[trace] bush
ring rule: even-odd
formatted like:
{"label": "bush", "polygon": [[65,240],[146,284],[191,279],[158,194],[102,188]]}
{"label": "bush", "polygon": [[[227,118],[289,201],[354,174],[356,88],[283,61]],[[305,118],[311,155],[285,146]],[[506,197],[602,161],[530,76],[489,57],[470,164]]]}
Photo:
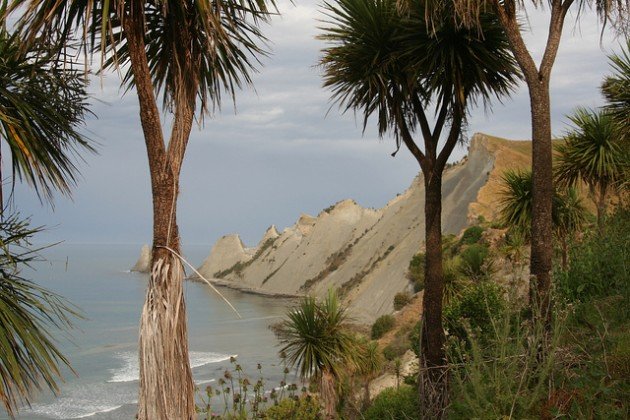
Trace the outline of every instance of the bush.
{"label": "bush", "polygon": [[377,319],[372,326],[371,331],[371,338],[376,340],[380,338],[394,327],[395,323],[395,318],[391,315],[383,315],[378,318]]}
{"label": "bush", "polygon": [[398,331],[397,331],[391,343],[386,346],[383,350],[383,354],[385,358],[389,361],[393,361],[397,358],[401,357],[411,348],[411,344],[409,340],[409,330],[402,328]]}
{"label": "bush", "polygon": [[410,386],[403,385],[399,388],[388,388],[382,391],[374,400],[372,405],[362,414],[366,420],[399,420],[419,419],[419,414],[420,410],[417,390]]}
{"label": "bush", "polygon": [[305,394],[299,397],[287,398],[282,400],[276,405],[269,408],[263,413],[262,418],[273,420],[298,419],[311,420],[321,419],[320,410],[320,405],[318,399],[314,396]]}
{"label": "bush", "polygon": [[507,305],[500,287],[493,283],[479,283],[468,287],[460,297],[449,304],[444,308],[444,319],[445,327],[451,334],[463,339],[467,336],[466,328],[470,328],[473,331],[480,334],[480,338],[483,342],[492,332],[492,315],[503,311]]}
{"label": "bush", "polygon": [[413,256],[409,264],[407,276],[409,280],[413,283],[414,287],[414,294],[424,289],[424,281],[425,259],[425,253],[419,253]]}
{"label": "bush", "polygon": [[407,292],[398,292],[394,297],[393,305],[395,310],[399,310],[401,309],[409,303],[410,303],[412,299],[411,295]]}
{"label": "bush", "polygon": [[[550,385],[561,335],[562,331],[563,319],[557,319],[549,331],[546,327],[544,321],[537,317],[535,322],[524,320],[516,310],[501,309],[489,315],[488,323],[494,325],[483,339],[476,334],[470,333],[462,340],[451,336],[447,347],[448,359],[452,362],[464,361],[451,366],[450,385],[451,404],[449,408],[451,417],[460,419],[547,418],[558,418],[554,415],[543,416],[541,412],[541,402],[545,402],[551,393]],[[541,359],[540,344],[545,343],[547,350]]]}
{"label": "bush", "polygon": [[460,253],[461,263],[461,269],[464,274],[469,276],[474,279],[480,279],[486,272],[487,265],[486,264],[489,253],[489,247],[484,244],[472,244],[467,247]]}
{"label": "bush", "polygon": [[[628,262],[630,258],[630,209],[620,209],[608,218],[602,235],[594,233],[580,244],[575,245],[570,251],[570,267],[568,271],[556,273],[556,277],[559,293],[570,302],[584,302],[597,298],[614,295],[622,295],[627,299],[630,295],[630,266]],[[625,311],[630,311],[630,308],[621,308]]]}
{"label": "bush", "polygon": [[444,289],[443,298],[443,304],[446,305],[454,299],[460,296],[470,282],[461,274],[462,270],[461,258],[457,257],[444,259],[443,266]]}
{"label": "bush", "polygon": [[465,230],[459,242],[460,245],[468,245],[477,244],[481,240],[484,229],[480,226],[471,226]]}

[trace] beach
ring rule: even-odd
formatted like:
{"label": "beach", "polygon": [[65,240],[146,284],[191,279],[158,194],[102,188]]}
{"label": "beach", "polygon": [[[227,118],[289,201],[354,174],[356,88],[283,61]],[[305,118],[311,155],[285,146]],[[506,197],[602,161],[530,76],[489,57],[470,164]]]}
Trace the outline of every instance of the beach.
{"label": "beach", "polygon": [[[81,309],[85,319],[77,320],[71,334],[62,334],[56,330],[50,331],[75,371],[64,369],[64,379],[57,397],[46,391],[36,395],[31,406],[20,409],[19,419],[60,419],[83,418],[106,419],[127,419],[135,417],[139,374],[137,354],[138,325],[148,277],[144,274],[129,272],[137,256],[140,244],[61,244],[40,252],[46,260],[35,264],[34,271],[26,270],[23,275],[67,298]],[[284,367],[279,364],[277,340],[267,326],[278,321],[294,301],[288,299],[270,298],[225,288],[220,289],[241,314],[241,319],[205,284],[187,281],[184,285],[187,305],[190,359],[196,384],[202,389],[216,382],[230,366],[230,357],[234,355],[246,374],[258,380],[257,363],[262,364],[264,377],[270,388],[280,383]],[[188,261],[199,263],[208,251],[209,245],[183,247]],[[8,418],[4,412],[0,418]]]}

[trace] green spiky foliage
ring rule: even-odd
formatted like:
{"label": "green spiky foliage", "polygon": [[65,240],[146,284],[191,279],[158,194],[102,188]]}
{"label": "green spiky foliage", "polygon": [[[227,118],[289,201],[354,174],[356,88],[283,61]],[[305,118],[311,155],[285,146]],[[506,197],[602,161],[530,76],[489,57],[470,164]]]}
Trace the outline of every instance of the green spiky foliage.
{"label": "green spiky foliage", "polygon": [[[222,91],[233,97],[237,89],[252,82],[251,77],[260,56],[267,54],[264,45],[265,39],[259,27],[260,22],[268,20],[275,7],[275,1],[254,0],[220,2],[178,1],[138,2],[146,47],[146,56],[156,94],[161,92],[164,108],[175,112],[176,102],[197,96],[200,106],[200,118],[214,107],[220,105]],[[21,9],[25,10],[19,22],[29,41],[39,38],[56,41],[60,45],[74,45],[87,54],[95,53],[100,59],[98,66],[101,70],[125,68],[123,83],[128,89],[134,88],[135,74],[129,64],[131,60],[125,21],[133,19],[132,2],[121,0],[77,0],[62,2],[47,0],[12,0],[9,12]],[[186,44],[190,48],[180,48]]]}
{"label": "green spiky foliage", "polygon": [[[502,185],[500,203],[500,214],[501,222],[510,229],[515,229],[518,233],[527,237],[531,226],[532,208],[532,170],[508,170],[503,173],[501,180]],[[575,188],[568,188],[560,192],[555,191],[552,212],[552,219],[556,233],[564,233],[577,230],[586,222],[587,211],[583,204]]]}
{"label": "green spiky foliage", "polygon": [[602,87],[602,91],[607,101],[606,109],[612,116],[618,126],[619,134],[623,136],[626,142],[630,141],[630,38],[627,38],[625,48],[623,46],[619,54],[613,54],[609,56],[610,64],[613,74],[605,78]]}
{"label": "green spiky foliage", "polygon": [[59,350],[53,334],[56,330],[64,330],[71,327],[73,318],[80,316],[77,308],[55,293],[42,287],[23,277],[22,273],[23,269],[39,259],[38,253],[42,249],[33,249],[29,241],[42,229],[29,227],[29,220],[22,219],[16,214],[6,214],[0,222],[0,401],[10,416],[14,416],[19,408],[25,404],[29,404],[35,391],[47,388],[56,393],[62,366],[70,367],[69,362]]}
{"label": "green spiky foliage", "polygon": [[334,415],[336,407],[336,387],[345,370],[350,366],[356,367],[359,353],[356,347],[356,342],[348,327],[348,318],[346,310],[340,303],[335,292],[330,289],[325,299],[321,302],[312,297],[305,297],[298,307],[289,312],[280,329],[280,341],[283,346],[280,352],[288,366],[295,366],[301,379],[315,380],[320,383],[321,398],[324,403],[326,412],[330,415]]}
{"label": "green spiky foliage", "polygon": [[604,221],[609,193],[613,190],[619,188],[624,177],[627,153],[623,151],[620,139],[611,115],[603,110],[592,110],[584,108],[578,108],[569,118],[574,127],[566,134],[566,142],[556,145],[557,157],[555,167],[555,178],[558,185],[563,186],[575,186],[580,182],[586,183],[597,208],[598,225],[601,229]]}
{"label": "green spiky foliage", "polygon": [[625,162],[623,168],[624,174],[620,179],[618,188],[626,191],[630,190],[630,38],[627,38],[625,47],[617,54],[609,55],[610,64],[614,73],[604,79],[602,86],[602,91],[607,101],[605,109],[612,116],[617,133],[620,138],[622,153],[624,153],[623,161]]}
{"label": "green spiky foliage", "polygon": [[283,346],[279,353],[286,355],[285,360],[289,366],[296,366],[301,378],[308,379],[319,376],[324,369],[328,370],[336,376],[341,376],[343,369],[352,358],[351,350],[353,349],[354,341],[348,329],[348,318],[346,310],[340,303],[335,293],[330,291],[324,300],[320,301],[310,296],[304,298],[298,307],[288,313],[282,325],[280,335]]}
{"label": "green spiky foliage", "polygon": [[[40,198],[51,202],[54,189],[68,196],[75,183],[78,172],[74,162],[80,152],[94,151],[80,131],[88,112],[85,75],[74,68],[72,62],[59,56],[59,49],[39,42],[24,48],[24,42],[18,33],[10,33],[0,22],[0,139],[9,146],[12,168],[12,184],[18,179],[24,180],[34,188]],[[0,204],[2,200],[2,192],[0,188]]]}
{"label": "green spiky foliage", "polygon": [[[503,187],[501,191],[500,208],[501,222],[511,230],[510,235],[519,238],[529,238],[530,234],[532,211],[532,175],[531,170],[520,171],[516,170],[507,170],[502,177]],[[586,223],[588,213],[576,189],[572,187],[568,187],[562,190],[554,192],[552,207],[553,233],[560,243],[562,254],[562,265],[565,270],[568,265],[568,248],[569,242],[575,233],[581,230]]]}
{"label": "green spiky foliage", "polygon": [[532,184],[531,171],[508,170],[503,173],[501,180],[502,185],[500,203],[500,214],[501,222],[505,225],[521,232],[528,232],[531,226],[532,204]]}

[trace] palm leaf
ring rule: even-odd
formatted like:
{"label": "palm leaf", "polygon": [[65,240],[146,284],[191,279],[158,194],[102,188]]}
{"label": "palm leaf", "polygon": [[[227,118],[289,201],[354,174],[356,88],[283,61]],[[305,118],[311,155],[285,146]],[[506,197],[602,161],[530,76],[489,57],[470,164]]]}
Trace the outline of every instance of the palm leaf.
{"label": "palm leaf", "polygon": [[59,391],[57,379],[61,374],[60,366],[65,366],[71,369],[69,362],[57,347],[57,342],[51,333],[55,330],[63,330],[72,327],[72,319],[81,316],[79,310],[60,296],[22,277],[21,272],[22,268],[38,260],[37,254],[42,249],[31,249],[29,241],[31,236],[39,232],[41,228],[30,228],[28,220],[22,220],[14,214],[0,220],[0,378],[0,401],[11,416],[15,415],[17,408],[30,402],[34,391],[46,387],[55,393]]}
{"label": "palm leaf", "polygon": [[13,183],[16,179],[23,179],[32,186],[41,198],[51,202],[53,188],[68,196],[75,183],[78,171],[74,163],[79,151],[95,151],[79,130],[88,111],[87,106],[86,82],[83,76],[71,68],[72,63],[61,62],[58,57],[58,50],[37,43],[29,50],[23,50],[23,40],[16,34],[11,34],[0,28],[0,138],[7,142],[12,158]]}

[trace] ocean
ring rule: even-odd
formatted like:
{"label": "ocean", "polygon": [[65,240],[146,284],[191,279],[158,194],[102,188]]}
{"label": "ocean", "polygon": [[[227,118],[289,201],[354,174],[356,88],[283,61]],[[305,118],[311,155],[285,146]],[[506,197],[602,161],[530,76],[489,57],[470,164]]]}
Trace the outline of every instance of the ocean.
{"label": "ocean", "polygon": [[[143,274],[129,272],[140,252],[140,245],[80,244],[60,244],[41,252],[46,261],[37,264],[25,275],[41,285],[60,294],[82,309],[85,319],[76,321],[74,329],[67,333],[52,331],[76,374],[65,368],[59,396],[46,391],[37,394],[31,406],[21,408],[17,419],[133,419],[136,411],[139,370],[137,356],[138,327],[148,276]],[[277,340],[268,326],[279,321],[294,302],[290,300],[265,297],[240,292],[224,288],[220,289],[242,315],[242,320],[207,285],[188,281],[184,284],[188,318],[190,360],[196,384],[202,389],[216,382],[230,366],[229,358],[234,355],[247,376],[255,380],[259,377],[256,367],[260,362],[267,389],[279,385],[284,367],[279,362]],[[209,251],[210,246],[188,246],[183,249],[186,259],[198,267]],[[7,418],[6,413],[0,413],[0,418]],[[292,373],[288,381],[296,381]]]}

